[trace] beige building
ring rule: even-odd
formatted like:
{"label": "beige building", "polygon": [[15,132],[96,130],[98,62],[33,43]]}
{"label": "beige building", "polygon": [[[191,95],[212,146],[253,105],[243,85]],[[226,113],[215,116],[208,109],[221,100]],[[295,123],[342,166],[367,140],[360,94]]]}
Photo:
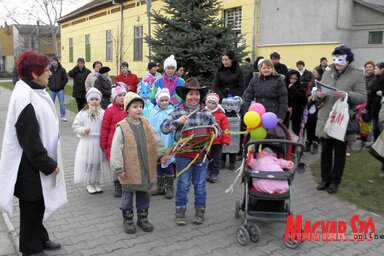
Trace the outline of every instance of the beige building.
{"label": "beige building", "polygon": [[19,54],[26,50],[33,50],[38,51],[47,55],[48,56],[55,56],[54,52],[53,41],[51,35],[50,29],[46,26],[28,25],[7,25],[7,23],[4,27],[0,27],[0,70],[12,71],[16,60]]}

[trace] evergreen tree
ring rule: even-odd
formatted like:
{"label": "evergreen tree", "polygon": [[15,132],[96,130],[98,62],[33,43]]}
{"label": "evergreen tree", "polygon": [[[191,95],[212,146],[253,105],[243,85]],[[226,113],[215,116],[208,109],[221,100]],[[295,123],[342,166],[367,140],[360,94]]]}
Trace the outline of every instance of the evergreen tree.
{"label": "evergreen tree", "polygon": [[212,85],[214,79],[214,75],[220,62],[220,55],[227,49],[233,49],[239,59],[244,56],[243,52],[245,45],[236,48],[242,37],[237,37],[232,30],[231,24],[224,25],[224,20],[219,18],[221,7],[219,0],[164,0],[164,7],[158,12],[152,11],[152,18],[156,25],[151,39],[147,34],[144,41],[151,46],[152,55],[151,58],[156,62],[161,63],[171,54],[175,55],[179,67],[183,66],[190,70],[190,75],[198,77],[199,81],[205,85]]}

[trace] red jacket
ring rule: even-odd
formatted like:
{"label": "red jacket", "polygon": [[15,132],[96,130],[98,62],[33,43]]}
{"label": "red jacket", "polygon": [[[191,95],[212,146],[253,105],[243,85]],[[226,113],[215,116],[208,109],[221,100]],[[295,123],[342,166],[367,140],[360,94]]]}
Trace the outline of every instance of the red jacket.
{"label": "red jacket", "polygon": [[113,102],[111,107],[107,108],[105,111],[102,123],[100,138],[100,148],[106,151],[106,157],[109,162],[110,160],[110,154],[112,142],[113,137],[115,132],[116,126],[117,123],[127,117],[127,113],[124,110],[124,109],[123,105],[119,105],[114,102]]}
{"label": "red jacket", "polygon": [[129,86],[131,91],[135,93],[137,92],[137,86],[140,81],[139,80],[137,76],[129,71],[128,70],[128,75],[125,75],[125,74],[121,72],[116,78],[115,81],[118,82],[122,82]]}
{"label": "red jacket", "polygon": [[213,114],[219,127],[220,127],[222,131],[222,135],[214,140],[213,144],[222,144],[229,145],[230,143],[230,134],[225,134],[226,129],[230,130],[230,126],[227,118],[224,112],[220,109],[216,109],[212,114]]}

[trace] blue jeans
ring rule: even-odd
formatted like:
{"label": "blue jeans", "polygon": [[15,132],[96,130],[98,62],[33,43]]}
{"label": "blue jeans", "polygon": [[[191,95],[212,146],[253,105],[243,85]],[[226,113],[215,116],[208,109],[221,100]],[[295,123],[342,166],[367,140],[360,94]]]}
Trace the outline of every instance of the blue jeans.
{"label": "blue jeans", "polygon": [[[200,207],[206,207],[206,195],[207,197],[206,188],[206,179],[208,163],[208,159],[206,159],[203,164],[202,162],[204,155],[201,159],[197,161],[188,169],[180,175],[177,179],[176,204],[176,208],[182,207],[186,207],[188,202],[188,194],[191,182],[191,180],[194,187],[195,202],[194,204],[195,208]],[[180,156],[175,156],[176,169],[178,173],[185,168],[192,160],[194,159]]]}
{"label": "blue jeans", "polygon": [[64,118],[65,116],[65,111],[64,94],[64,89],[57,92],[49,90],[49,94],[54,104],[55,102],[56,94],[59,100],[60,108],[60,114],[61,118]]}

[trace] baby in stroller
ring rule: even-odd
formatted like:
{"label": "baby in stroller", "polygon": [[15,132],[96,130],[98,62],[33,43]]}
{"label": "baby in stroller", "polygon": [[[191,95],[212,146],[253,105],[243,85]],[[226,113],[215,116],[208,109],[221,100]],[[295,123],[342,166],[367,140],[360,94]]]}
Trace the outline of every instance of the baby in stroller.
{"label": "baby in stroller", "polygon": [[[270,172],[284,172],[283,168],[286,169],[291,169],[294,167],[294,163],[295,162],[277,158],[276,154],[269,148],[267,147],[260,151],[254,159],[253,154],[249,154],[248,165],[252,168],[252,172],[257,172],[261,171]],[[271,194],[275,193],[280,194],[288,192],[289,188],[288,181],[286,180],[278,180],[266,179],[252,178],[252,184],[256,191],[259,191]]]}

